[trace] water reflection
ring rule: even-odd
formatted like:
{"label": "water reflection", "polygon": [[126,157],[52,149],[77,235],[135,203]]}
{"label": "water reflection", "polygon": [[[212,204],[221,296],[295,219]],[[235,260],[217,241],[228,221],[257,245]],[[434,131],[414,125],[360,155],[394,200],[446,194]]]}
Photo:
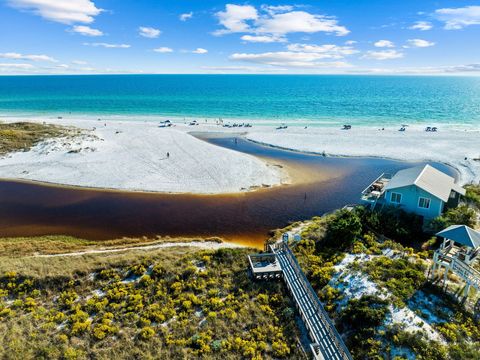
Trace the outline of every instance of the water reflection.
{"label": "water reflection", "polygon": [[[23,182],[0,181],[0,236],[20,236],[54,234],[63,234],[98,240],[127,236],[131,237],[144,236],[215,236],[261,248],[269,230],[284,226],[291,221],[302,220],[358,201],[360,192],[380,173],[385,171],[393,173],[400,169],[418,164],[367,158],[339,158],[305,154],[271,148],[230,136],[208,136],[196,134],[214,144],[265,158],[269,162],[285,166],[295,173],[298,181],[292,185],[260,190],[254,192],[224,195],[161,194],[151,193],[135,193],[65,188]],[[442,170],[452,174],[452,169],[440,164],[432,164]]]}

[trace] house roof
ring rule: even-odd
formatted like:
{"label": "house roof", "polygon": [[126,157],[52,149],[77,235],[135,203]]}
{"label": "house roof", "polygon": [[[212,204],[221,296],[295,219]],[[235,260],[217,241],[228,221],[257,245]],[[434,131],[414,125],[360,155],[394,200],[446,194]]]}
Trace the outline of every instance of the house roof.
{"label": "house roof", "polygon": [[452,177],[442,172],[427,164],[428,165],[410,168],[398,171],[392,178],[386,186],[386,190],[399,188],[414,185],[435,196],[445,202],[447,202],[452,190],[463,195],[465,194],[465,190],[455,183],[455,179]]}
{"label": "house roof", "polygon": [[463,225],[452,225],[436,234],[438,236],[455,241],[456,242],[469,247],[476,248],[480,247],[480,232],[477,231],[467,226]]}

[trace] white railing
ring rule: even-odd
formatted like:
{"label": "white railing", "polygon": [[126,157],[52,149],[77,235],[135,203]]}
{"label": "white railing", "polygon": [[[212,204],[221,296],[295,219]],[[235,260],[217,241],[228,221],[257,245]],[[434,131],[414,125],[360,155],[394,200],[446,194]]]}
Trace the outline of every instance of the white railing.
{"label": "white railing", "polygon": [[449,268],[456,274],[465,280],[472,285],[478,290],[480,290],[480,272],[457,258],[457,257],[449,255],[444,254],[440,251],[436,250],[434,257],[434,262],[443,261],[450,264]]}
{"label": "white railing", "polygon": [[365,195],[370,192],[370,190],[371,186],[377,182],[382,179],[389,180],[391,180],[392,176],[390,174],[386,173],[383,173],[378,177],[364,189],[361,193],[361,194]]}

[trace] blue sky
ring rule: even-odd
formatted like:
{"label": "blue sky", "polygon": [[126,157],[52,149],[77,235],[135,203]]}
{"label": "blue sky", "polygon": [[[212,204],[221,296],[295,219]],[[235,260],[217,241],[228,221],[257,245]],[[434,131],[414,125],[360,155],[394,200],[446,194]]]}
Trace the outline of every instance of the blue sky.
{"label": "blue sky", "polygon": [[480,74],[480,1],[380,0],[327,0],[292,2],[264,1],[232,2],[188,0],[0,0],[0,74],[81,74],[104,73],[304,73],[429,74]]}

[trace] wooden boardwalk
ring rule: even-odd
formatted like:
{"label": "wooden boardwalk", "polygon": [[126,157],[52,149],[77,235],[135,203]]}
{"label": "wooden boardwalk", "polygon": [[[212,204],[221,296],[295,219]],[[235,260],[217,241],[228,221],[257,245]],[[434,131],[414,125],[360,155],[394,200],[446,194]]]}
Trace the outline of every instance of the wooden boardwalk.
{"label": "wooden boardwalk", "polygon": [[281,242],[270,246],[270,251],[274,254],[277,261],[280,266],[283,278],[293,298],[300,315],[307,329],[312,340],[311,349],[315,359],[324,360],[351,360],[352,358],[340,335],[333,324],[315,292],[301,269],[294,255],[286,243]]}

